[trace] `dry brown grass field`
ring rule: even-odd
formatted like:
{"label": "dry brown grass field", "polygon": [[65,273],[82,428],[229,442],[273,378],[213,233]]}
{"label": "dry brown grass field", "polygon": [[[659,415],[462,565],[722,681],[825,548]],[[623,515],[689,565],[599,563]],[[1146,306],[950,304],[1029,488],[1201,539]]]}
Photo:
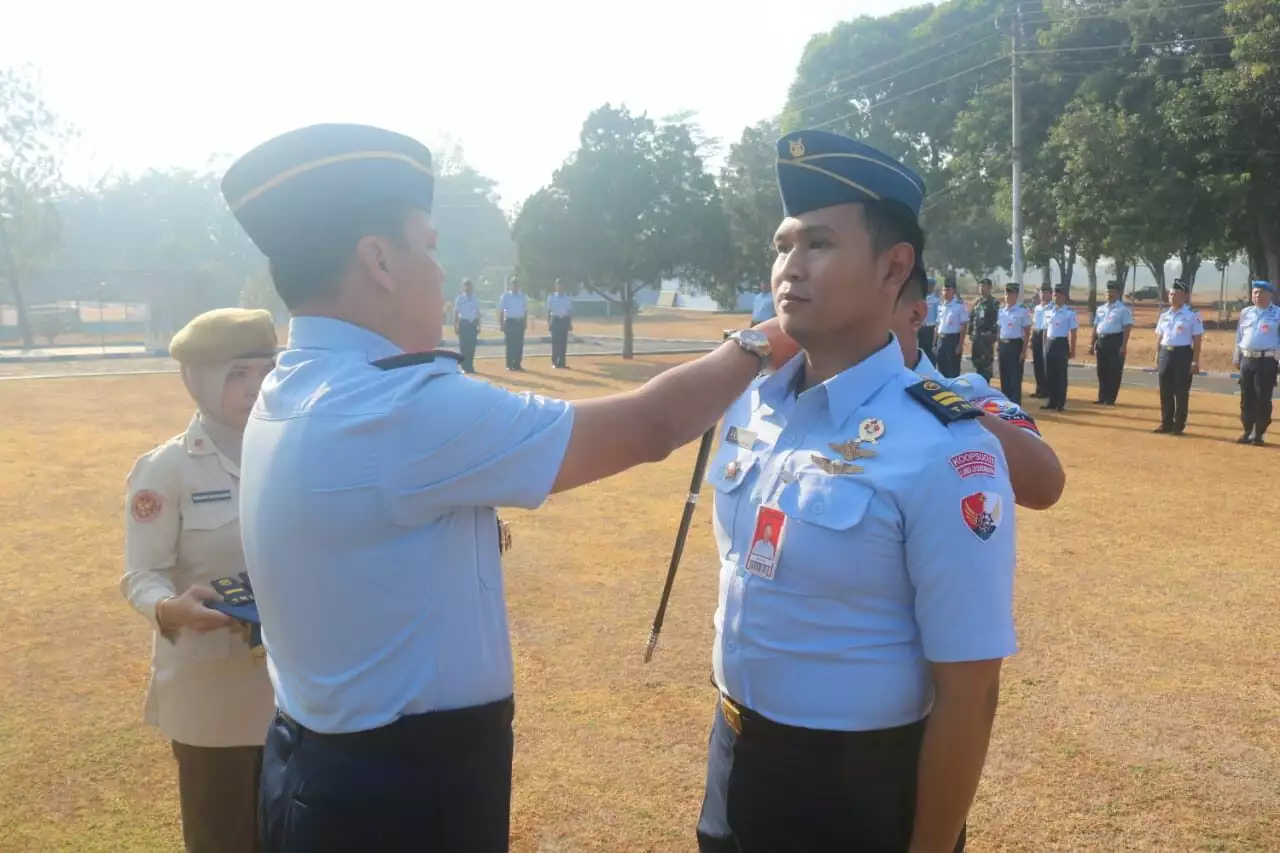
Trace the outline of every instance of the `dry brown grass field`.
{"label": "dry brown grass field", "polygon": [[[1157,418],[1154,393],[1127,388],[1116,409],[1072,411],[1040,422],[1068,469],[1067,492],[1058,507],[1042,513],[1020,511],[1017,618],[1023,650],[1007,663],[991,755],[970,823],[972,851],[1272,851],[1280,849],[1280,632],[1275,619],[1280,583],[1268,489],[1241,485],[1280,463],[1280,450],[1236,446],[1235,399],[1194,393],[1189,434],[1181,439],[1149,434]],[[134,457],[185,426],[191,405],[173,375],[0,382],[4,453],[0,453],[0,585],[0,624],[7,647],[0,668],[0,851],[174,851],[180,849],[173,762],[160,736],[140,722],[149,646],[148,629],[118,595],[124,475]],[[505,565],[517,670],[517,740],[512,848],[519,852],[691,851],[713,698],[707,683],[717,571],[705,505],[698,513],[657,655],[648,666],[640,660],[688,482],[694,449],[688,446],[668,460],[551,500],[539,512],[510,512],[516,544]],[[571,397],[608,393],[656,374],[674,359],[647,357],[630,361],[578,358],[570,374],[535,367],[518,379],[522,388]]]}

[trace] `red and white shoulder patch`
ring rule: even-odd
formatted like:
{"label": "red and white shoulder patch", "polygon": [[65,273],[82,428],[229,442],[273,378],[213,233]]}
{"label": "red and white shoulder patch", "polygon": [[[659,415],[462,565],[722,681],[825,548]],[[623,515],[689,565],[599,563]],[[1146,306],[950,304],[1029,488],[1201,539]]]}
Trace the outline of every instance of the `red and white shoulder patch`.
{"label": "red and white shoulder patch", "polygon": [[130,509],[132,517],[137,523],[149,523],[159,516],[163,508],[163,497],[158,493],[148,488],[135,493],[131,501]]}
{"label": "red and white shoulder patch", "polygon": [[961,479],[977,476],[986,476],[993,477],[996,473],[996,459],[993,454],[981,451],[967,451],[950,457],[948,461]]}

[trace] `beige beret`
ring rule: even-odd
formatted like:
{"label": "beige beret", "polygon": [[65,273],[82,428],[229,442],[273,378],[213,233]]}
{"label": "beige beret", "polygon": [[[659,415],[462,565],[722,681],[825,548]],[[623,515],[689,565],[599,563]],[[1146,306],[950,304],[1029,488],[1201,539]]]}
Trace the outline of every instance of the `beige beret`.
{"label": "beige beret", "polygon": [[272,313],[263,309],[220,308],[202,314],[194,318],[172,338],[169,348],[170,355],[178,362],[189,365],[218,363],[244,357],[274,355],[278,346]]}

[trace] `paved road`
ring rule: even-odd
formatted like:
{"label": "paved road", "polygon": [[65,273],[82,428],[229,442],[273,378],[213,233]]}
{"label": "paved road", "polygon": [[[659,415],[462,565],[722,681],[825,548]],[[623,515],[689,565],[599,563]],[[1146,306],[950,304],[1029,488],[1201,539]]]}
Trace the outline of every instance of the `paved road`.
{"label": "paved road", "polygon": [[[134,357],[145,352],[143,347],[109,347],[107,357],[91,358],[102,350],[92,347],[60,348],[54,359],[25,356],[12,360],[0,358],[0,380],[135,374],[176,372],[176,365],[167,357]],[[691,353],[707,351],[718,344],[712,341],[655,339],[637,338],[634,345],[636,354]],[[621,353],[621,337],[584,336],[571,341],[569,355],[615,355]],[[1092,391],[1097,385],[1094,365],[1085,363],[1072,364],[1069,376],[1069,399],[1079,401],[1083,396],[1092,399]],[[1231,395],[1239,394],[1238,381],[1219,375],[1204,375],[1194,379],[1193,392]],[[1129,366],[1124,373],[1123,387],[1158,389],[1158,377],[1152,368]],[[525,359],[531,365],[550,356],[549,338],[530,336],[525,348]],[[477,351],[477,360],[502,359],[505,353],[499,341],[484,341]],[[1029,361],[1025,372],[1028,379],[1033,375]],[[455,342],[446,339],[442,346],[451,347]],[[1087,396],[1079,393],[1081,388],[1089,389]],[[972,368],[966,356],[966,369]]]}
{"label": "paved road", "polygon": [[[177,366],[169,357],[91,358],[78,357],[73,360],[40,360],[25,358],[20,361],[0,362],[0,381],[30,379],[69,378],[167,373],[177,373]],[[713,342],[668,340],[636,339],[633,346],[636,354],[673,354],[706,352],[715,346]],[[569,356],[597,356],[618,355],[621,351],[621,338],[585,337],[570,343]],[[549,365],[551,345],[532,338],[525,346],[524,363],[526,367]],[[477,349],[477,362],[504,359],[504,349],[500,346],[482,346]]]}

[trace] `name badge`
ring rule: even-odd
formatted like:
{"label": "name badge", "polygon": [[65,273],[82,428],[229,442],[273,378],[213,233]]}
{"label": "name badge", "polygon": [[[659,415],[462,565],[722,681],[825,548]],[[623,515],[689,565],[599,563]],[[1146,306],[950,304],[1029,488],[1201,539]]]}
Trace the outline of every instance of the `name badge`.
{"label": "name badge", "polygon": [[200,504],[232,500],[232,491],[228,489],[226,490],[217,490],[197,492],[191,494],[191,499],[194,504]]}
{"label": "name badge", "polygon": [[728,442],[737,446],[743,449],[750,449],[754,444],[757,437],[754,432],[746,429],[735,426],[730,426],[726,437]]}
{"label": "name badge", "polygon": [[745,570],[749,573],[769,581],[774,578],[781,551],[781,544],[788,516],[779,509],[761,506],[758,511],[755,527],[745,563]]}

